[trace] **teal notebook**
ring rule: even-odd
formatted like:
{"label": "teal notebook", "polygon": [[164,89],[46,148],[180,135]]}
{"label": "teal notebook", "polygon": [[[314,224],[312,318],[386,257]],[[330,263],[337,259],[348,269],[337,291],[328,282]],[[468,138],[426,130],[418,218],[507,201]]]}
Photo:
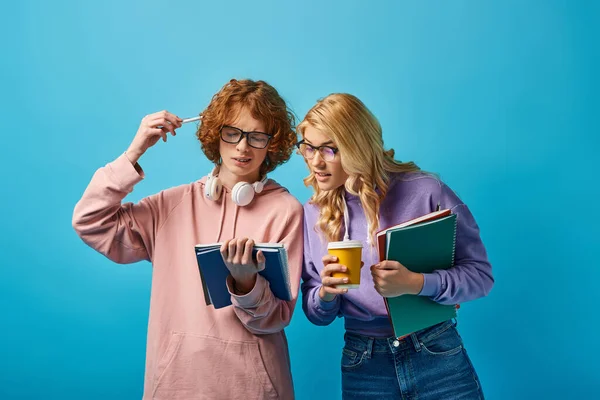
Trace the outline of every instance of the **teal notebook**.
{"label": "teal notebook", "polygon": [[[398,261],[413,272],[430,273],[435,270],[451,268],[454,264],[455,241],[456,235],[456,214],[451,214],[437,219],[398,228],[391,228],[386,231],[386,259]],[[456,305],[440,305],[428,297],[413,295],[404,295],[386,299],[386,304],[396,338],[400,337],[456,317]]]}

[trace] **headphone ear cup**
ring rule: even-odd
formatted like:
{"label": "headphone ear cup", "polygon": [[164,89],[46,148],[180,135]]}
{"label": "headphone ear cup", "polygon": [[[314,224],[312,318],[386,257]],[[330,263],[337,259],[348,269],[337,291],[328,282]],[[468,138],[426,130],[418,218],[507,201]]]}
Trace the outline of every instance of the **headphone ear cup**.
{"label": "headphone ear cup", "polygon": [[222,192],[222,186],[218,177],[214,177],[211,173],[208,178],[205,185],[205,194],[207,198],[213,201],[217,201],[220,197]]}
{"label": "headphone ear cup", "polygon": [[233,188],[231,193],[232,201],[239,206],[245,206],[251,203],[254,197],[254,186],[246,182],[238,182]]}
{"label": "headphone ear cup", "polygon": [[204,193],[205,197],[211,200],[213,200],[211,194],[211,192],[210,188],[212,185],[212,175],[208,175],[204,188]]}
{"label": "headphone ear cup", "polygon": [[260,193],[263,191],[264,187],[264,181],[257,181],[252,185],[256,193]]}
{"label": "headphone ear cup", "polygon": [[222,191],[222,186],[220,181],[218,177],[215,177],[214,180],[211,190],[211,194],[214,199],[217,200],[221,197]]}

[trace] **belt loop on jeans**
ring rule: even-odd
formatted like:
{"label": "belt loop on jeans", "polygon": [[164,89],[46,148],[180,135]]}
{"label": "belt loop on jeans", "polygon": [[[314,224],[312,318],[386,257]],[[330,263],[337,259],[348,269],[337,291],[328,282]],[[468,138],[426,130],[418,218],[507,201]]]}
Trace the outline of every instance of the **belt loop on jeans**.
{"label": "belt loop on jeans", "polygon": [[421,350],[421,346],[416,334],[414,333],[410,334],[410,335],[414,348],[416,352],[420,352]]}
{"label": "belt loop on jeans", "polygon": [[372,356],[372,354],[374,346],[374,340],[376,340],[372,337],[369,337],[367,341],[366,346],[365,354],[369,360]]}

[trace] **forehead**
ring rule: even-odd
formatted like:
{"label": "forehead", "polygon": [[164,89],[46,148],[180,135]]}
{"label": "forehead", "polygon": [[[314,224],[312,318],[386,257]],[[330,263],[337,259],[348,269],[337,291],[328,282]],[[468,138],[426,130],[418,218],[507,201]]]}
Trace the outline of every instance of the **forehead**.
{"label": "forehead", "polygon": [[256,119],[252,115],[250,109],[246,106],[239,106],[232,110],[228,118],[226,119],[225,124],[231,126],[238,128],[244,131],[261,131],[261,132],[265,130],[265,126],[264,122]]}
{"label": "forehead", "polygon": [[325,144],[330,145],[334,144],[330,137],[321,131],[310,125],[308,125],[304,130],[303,136],[305,141],[309,142],[309,143],[317,146]]}

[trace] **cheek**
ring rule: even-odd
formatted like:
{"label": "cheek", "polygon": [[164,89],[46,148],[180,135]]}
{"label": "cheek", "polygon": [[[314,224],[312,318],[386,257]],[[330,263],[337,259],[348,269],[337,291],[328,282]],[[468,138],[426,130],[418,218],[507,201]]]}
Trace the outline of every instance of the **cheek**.
{"label": "cheek", "polygon": [[219,148],[218,146],[219,153],[221,156],[221,158],[227,158],[222,156],[227,153],[227,148],[221,140],[219,143]]}
{"label": "cheek", "polygon": [[348,176],[344,170],[343,169],[341,163],[337,164],[336,163],[333,173],[335,177],[336,182],[343,184],[347,180]]}
{"label": "cheek", "polygon": [[267,149],[264,149],[260,150],[255,150],[255,156],[254,158],[257,163],[258,164],[262,164],[266,157],[268,152]]}

